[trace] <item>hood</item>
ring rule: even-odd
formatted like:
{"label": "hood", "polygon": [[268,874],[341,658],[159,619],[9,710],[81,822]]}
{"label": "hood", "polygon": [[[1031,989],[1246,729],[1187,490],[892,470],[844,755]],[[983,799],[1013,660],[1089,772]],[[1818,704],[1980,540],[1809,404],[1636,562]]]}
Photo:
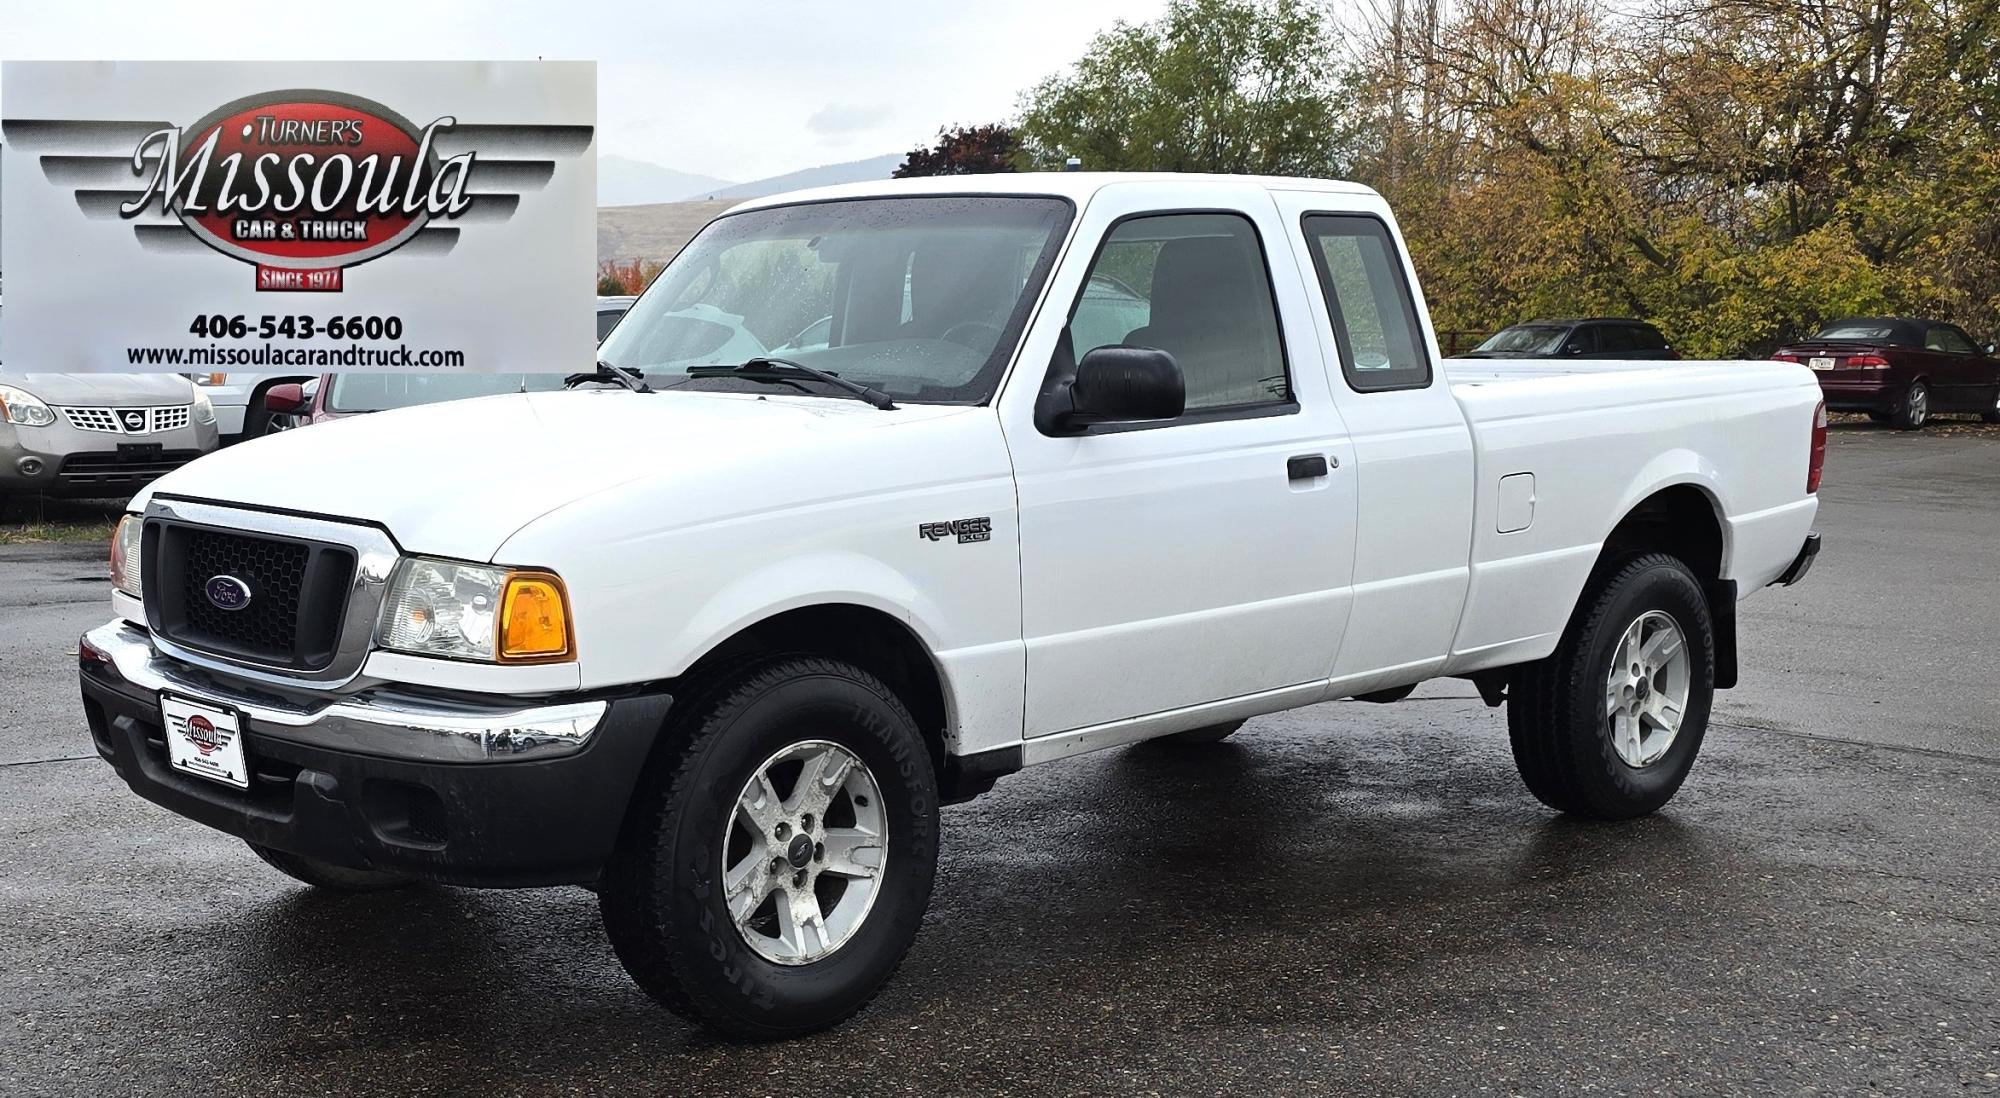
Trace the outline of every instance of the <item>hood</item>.
{"label": "hood", "polygon": [[606,388],[502,395],[348,417],[257,439],[215,452],[161,478],[132,502],[137,510],[155,493],[379,523],[409,552],[486,562],[515,531],[552,510],[626,483],[653,477],[694,475],[744,459],[766,461],[791,449],[805,450],[801,462],[838,461],[838,448],[829,437],[888,429],[974,411],[968,407],[907,405],[885,412],[858,401],[726,393],[636,393]]}
{"label": "hood", "polygon": [[0,369],[0,382],[22,388],[50,405],[128,407],[191,403],[194,398],[194,385],[180,374],[164,373],[128,374],[96,374],[31,373]]}

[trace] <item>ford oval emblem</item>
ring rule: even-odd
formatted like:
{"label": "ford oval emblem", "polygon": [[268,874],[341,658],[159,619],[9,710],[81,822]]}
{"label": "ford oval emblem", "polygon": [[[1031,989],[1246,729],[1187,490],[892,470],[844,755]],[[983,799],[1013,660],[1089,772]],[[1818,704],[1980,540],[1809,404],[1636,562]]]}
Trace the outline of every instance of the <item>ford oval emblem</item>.
{"label": "ford oval emblem", "polygon": [[209,602],[217,608],[227,611],[241,610],[251,603],[252,595],[249,587],[243,580],[227,575],[216,575],[205,583],[205,593]]}

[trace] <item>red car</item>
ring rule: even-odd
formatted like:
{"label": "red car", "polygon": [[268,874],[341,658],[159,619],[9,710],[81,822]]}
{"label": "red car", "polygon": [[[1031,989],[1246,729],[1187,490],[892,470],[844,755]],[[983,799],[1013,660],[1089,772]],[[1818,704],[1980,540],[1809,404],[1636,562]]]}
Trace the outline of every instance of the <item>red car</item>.
{"label": "red car", "polygon": [[1803,363],[1816,371],[1829,410],[1866,412],[1872,419],[1908,430],[1920,429],[1932,414],[1948,412],[1979,414],[1987,423],[2000,423],[2000,358],[1995,358],[1993,344],[1979,345],[1960,328],[1943,322],[1912,318],[1870,317],[1836,321],[1805,341],[1778,349],[1773,358]]}

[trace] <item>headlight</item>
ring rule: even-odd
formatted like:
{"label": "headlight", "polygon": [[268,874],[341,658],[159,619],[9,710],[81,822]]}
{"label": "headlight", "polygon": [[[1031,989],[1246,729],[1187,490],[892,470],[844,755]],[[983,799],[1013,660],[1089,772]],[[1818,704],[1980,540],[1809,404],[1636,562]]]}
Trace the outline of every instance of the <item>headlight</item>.
{"label": "headlight", "polygon": [[573,657],[565,589],[553,574],[422,558],[406,558],[398,564],[390,584],[378,630],[378,641],[384,648],[420,655],[498,662],[549,662]]}
{"label": "headlight", "polygon": [[215,414],[212,402],[206,393],[197,388],[193,394],[192,417],[195,422],[203,424],[215,423]]}
{"label": "headlight", "polygon": [[52,424],[55,420],[54,414],[47,404],[26,391],[13,386],[0,384],[0,417],[8,422],[25,426],[44,426]]}
{"label": "headlight", "polygon": [[119,521],[112,540],[110,558],[111,581],[116,589],[135,598],[142,597],[141,566],[143,526],[143,517],[136,514],[125,514]]}

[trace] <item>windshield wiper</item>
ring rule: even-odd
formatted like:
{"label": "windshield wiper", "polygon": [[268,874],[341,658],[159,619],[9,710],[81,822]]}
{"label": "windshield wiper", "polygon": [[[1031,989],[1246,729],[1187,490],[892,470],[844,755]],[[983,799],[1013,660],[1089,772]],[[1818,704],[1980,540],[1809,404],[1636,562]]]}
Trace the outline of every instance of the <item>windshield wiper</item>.
{"label": "windshield wiper", "polygon": [[857,397],[882,410],[894,410],[896,406],[889,394],[873,387],[842,377],[838,374],[802,364],[789,359],[759,356],[736,365],[706,365],[689,367],[685,373],[690,377],[732,377],[755,381],[789,382],[801,377],[823,382]]}
{"label": "windshield wiper", "polygon": [[595,372],[571,374],[565,378],[565,388],[572,388],[580,384],[611,381],[620,384],[629,390],[641,393],[650,393],[654,391],[640,372],[598,360]]}

